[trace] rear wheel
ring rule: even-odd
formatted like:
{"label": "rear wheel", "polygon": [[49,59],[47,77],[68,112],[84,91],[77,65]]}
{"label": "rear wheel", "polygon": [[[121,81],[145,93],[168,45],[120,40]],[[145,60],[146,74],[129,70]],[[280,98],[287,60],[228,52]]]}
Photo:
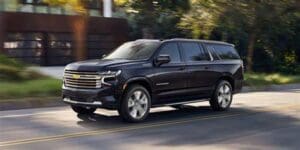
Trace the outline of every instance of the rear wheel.
{"label": "rear wheel", "polygon": [[221,80],[218,84],[215,90],[213,95],[210,100],[210,104],[212,109],[218,111],[222,111],[227,110],[229,109],[232,102],[232,88],[231,84],[227,81],[223,80]]}
{"label": "rear wheel", "polygon": [[96,108],[89,107],[85,107],[77,106],[72,105],[71,107],[73,110],[75,112],[79,114],[91,114],[95,112]]}
{"label": "rear wheel", "polygon": [[125,96],[122,101],[121,105],[118,111],[120,115],[123,119],[124,120],[128,122],[138,122],[142,121],[148,116],[150,108],[151,102],[151,98],[149,92],[142,86],[138,85],[134,85],[129,87],[125,94]]}

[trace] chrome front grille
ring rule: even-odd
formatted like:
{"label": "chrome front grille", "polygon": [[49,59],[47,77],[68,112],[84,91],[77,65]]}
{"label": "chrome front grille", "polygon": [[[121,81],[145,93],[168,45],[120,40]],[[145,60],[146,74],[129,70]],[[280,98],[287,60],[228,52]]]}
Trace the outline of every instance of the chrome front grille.
{"label": "chrome front grille", "polygon": [[101,79],[102,79],[101,75],[100,75],[95,72],[86,72],[69,70],[65,70],[64,75],[64,86],[74,88],[86,89],[90,89],[101,88]]}

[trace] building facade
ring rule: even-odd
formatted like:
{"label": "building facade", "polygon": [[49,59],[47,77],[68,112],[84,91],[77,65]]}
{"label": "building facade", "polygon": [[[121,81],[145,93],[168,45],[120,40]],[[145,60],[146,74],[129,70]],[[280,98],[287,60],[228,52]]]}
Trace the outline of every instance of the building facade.
{"label": "building facade", "polygon": [[85,45],[83,49],[85,52],[84,59],[92,59],[99,58],[104,54],[108,53],[115,48],[128,39],[128,26],[126,20],[112,17],[112,0],[83,0],[84,5],[87,10],[88,17],[82,17],[72,10],[67,8],[47,5],[41,0],[0,0],[0,52],[10,57],[29,63],[41,65],[64,65],[71,62],[76,61],[78,53],[74,51],[79,45],[76,36],[78,37],[78,27],[83,20],[86,22],[84,26],[85,34],[81,34],[85,38],[81,38]]}

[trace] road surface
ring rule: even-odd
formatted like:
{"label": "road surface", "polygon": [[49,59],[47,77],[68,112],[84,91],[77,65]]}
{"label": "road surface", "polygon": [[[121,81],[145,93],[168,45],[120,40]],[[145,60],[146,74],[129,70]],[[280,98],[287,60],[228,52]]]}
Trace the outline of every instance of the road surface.
{"label": "road surface", "polygon": [[178,149],[185,149],[189,150],[196,149],[283,149],[300,149],[300,89],[288,89],[290,90],[259,92],[242,93],[234,96],[234,101],[231,110],[226,112],[213,112],[208,106],[207,102],[199,103],[187,106],[185,109],[177,110],[169,107],[165,107],[153,109],[149,119],[143,123],[135,124],[125,123],[121,121],[116,112],[98,109],[95,114],[88,116],[78,116],[68,107],[56,107],[48,108],[5,111],[0,112],[0,150],[11,149],[63,150],[70,149],[74,150],[85,149],[110,150],[142,150],[167,149],[171,150]]}

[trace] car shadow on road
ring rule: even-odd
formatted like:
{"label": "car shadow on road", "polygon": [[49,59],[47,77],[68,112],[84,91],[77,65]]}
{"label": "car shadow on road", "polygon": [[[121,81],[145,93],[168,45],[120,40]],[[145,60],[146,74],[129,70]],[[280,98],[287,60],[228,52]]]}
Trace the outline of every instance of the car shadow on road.
{"label": "car shadow on road", "polygon": [[[296,132],[300,130],[299,118],[289,114],[282,113],[278,111],[267,111],[262,109],[250,108],[233,108],[229,111],[221,112],[215,112],[206,106],[200,106],[196,107],[190,106],[183,109],[177,110],[171,110],[151,113],[145,122],[137,124],[123,123],[117,115],[107,116],[99,114],[95,114],[86,116],[81,115],[77,116],[82,120],[77,123],[85,128],[98,129],[111,129],[116,127],[148,125],[149,124],[157,124],[170,121],[191,120],[187,122],[176,124],[170,124],[144,130],[136,130],[133,132],[139,132],[137,137],[133,137],[132,133],[126,132],[117,133],[127,138],[129,136],[138,142],[151,141],[154,145],[171,147],[175,146],[190,145],[203,146],[222,145],[230,148],[240,148],[263,147],[276,148],[280,147],[285,148],[292,149],[300,146],[300,143],[293,140],[299,139],[300,135]],[[229,117],[213,117],[216,116],[229,116],[232,114],[238,114],[237,116]],[[282,142],[286,142],[290,144],[282,146]],[[212,119],[200,119],[203,118],[211,118]],[[193,120],[193,118],[198,118],[197,120]]]}
{"label": "car shadow on road", "polygon": [[125,122],[120,118],[116,112],[115,115],[113,115],[107,116],[102,114],[96,113],[89,115],[82,115],[80,114],[76,116],[82,121],[78,121],[78,124],[88,127],[94,127],[98,128],[102,126],[103,125],[108,125],[111,127],[115,126],[126,125],[126,126],[131,125],[141,124],[156,123],[167,121],[182,119],[185,119],[197,116],[198,117],[212,115],[223,114],[227,114],[239,111],[235,109],[230,110],[232,111],[220,112],[214,112],[210,107],[206,106],[198,106],[198,107],[186,105],[184,108],[180,109],[167,109],[169,110],[151,112],[146,120],[141,123],[129,123]]}

